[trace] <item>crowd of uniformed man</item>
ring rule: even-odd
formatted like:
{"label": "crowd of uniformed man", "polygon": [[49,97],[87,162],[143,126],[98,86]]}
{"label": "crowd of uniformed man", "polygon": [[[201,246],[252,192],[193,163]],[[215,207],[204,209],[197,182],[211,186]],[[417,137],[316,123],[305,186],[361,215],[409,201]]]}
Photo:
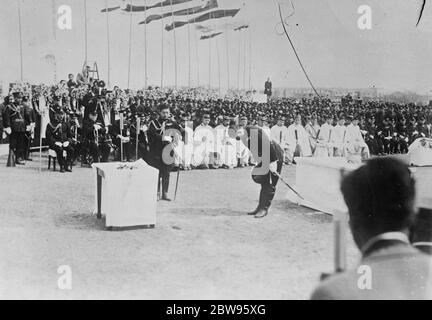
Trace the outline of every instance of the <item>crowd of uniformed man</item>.
{"label": "crowd of uniformed man", "polygon": [[[361,154],[363,158],[375,155],[406,153],[410,144],[418,138],[431,136],[432,111],[430,107],[411,104],[401,105],[371,101],[366,103],[347,98],[338,104],[325,98],[301,99],[273,99],[264,104],[247,101],[221,99],[197,100],[189,97],[170,95],[156,97],[147,91],[130,92],[114,87],[114,91],[107,91],[104,84],[99,81],[77,84],[71,75],[69,82],[63,82],[70,92],[70,97],[53,97],[48,101],[49,121],[45,128],[46,144],[56,152],[62,172],[71,171],[73,163],[78,159],[85,163],[114,160],[128,161],[139,157],[146,158],[151,149],[158,149],[152,129],[162,129],[159,117],[160,106],[168,106],[167,120],[173,123],[180,133],[171,137],[176,165],[181,169],[231,168],[248,166],[254,162],[247,147],[246,127],[253,125],[258,126],[284,150],[285,164],[293,163],[296,156],[334,157]],[[3,135],[9,137],[10,145],[16,157],[16,164],[23,164],[28,157],[40,101],[16,92],[4,99],[2,110]],[[77,100],[73,92],[84,85],[87,92]]]}

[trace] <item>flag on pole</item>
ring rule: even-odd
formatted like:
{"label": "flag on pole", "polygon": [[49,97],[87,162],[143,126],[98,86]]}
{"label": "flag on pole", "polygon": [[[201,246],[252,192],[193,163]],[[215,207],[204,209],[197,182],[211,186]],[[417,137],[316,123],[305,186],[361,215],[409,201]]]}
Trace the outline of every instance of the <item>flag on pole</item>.
{"label": "flag on pole", "polygon": [[203,40],[212,38],[220,35],[227,31],[231,30],[236,31],[240,31],[249,28],[249,25],[244,23],[224,23],[222,24],[218,24],[207,26],[202,25],[198,25],[197,24],[196,29],[201,32],[202,36],[201,34],[200,40]]}
{"label": "flag on pole", "polygon": [[215,32],[217,33],[206,34],[201,36],[200,39],[200,40],[204,40],[213,38],[223,33],[224,32]]}
{"label": "flag on pole", "polygon": [[167,25],[165,28],[168,31],[170,31],[188,24],[188,23],[192,24],[194,23],[203,22],[214,19],[218,19],[228,17],[233,17],[241,10],[239,9],[218,9],[192,18],[187,21],[175,21],[172,23]]}
{"label": "flag on pole", "polygon": [[154,4],[149,6],[144,5],[144,6],[135,5],[131,4],[131,0],[127,1],[123,0],[120,4],[119,6],[107,8],[102,9],[101,12],[105,13],[106,12],[111,12],[120,9],[125,12],[144,12],[151,9],[163,7],[169,7],[172,5],[176,5],[193,1],[195,0],[165,0]]}
{"label": "flag on pole", "polygon": [[218,6],[217,0],[209,0],[203,3],[205,5],[199,4],[195,6],[172,12],[168,12],[161,14],[156,14],[148,16],[146,20],[139,23],[140,24],[148,24],[154,21],[162,19],[166,17],[173,16],[187,16],[207,11],[213,9],[217,8]]}

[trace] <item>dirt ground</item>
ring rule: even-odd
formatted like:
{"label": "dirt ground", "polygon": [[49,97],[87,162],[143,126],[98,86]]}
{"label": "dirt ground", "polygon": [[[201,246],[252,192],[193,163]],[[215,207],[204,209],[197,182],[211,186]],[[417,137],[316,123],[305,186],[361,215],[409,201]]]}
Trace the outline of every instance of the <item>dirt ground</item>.
{"label": "dirt ground", "polygon": [[[267,218],[255,219],[244,214],[256,207],[259,188],[250,178],[250,169],[181,172],[177,202],[158,202],[156,229],[124,231],[106,231],[103,220],[99,221],[92,214],[94,202],[94,183],[91,169],[76,167],[72,173],[47,172],[47,157],[43,156],[43,172],[38,172],[38,160],[23,167],[5,168],[6,158],[0,157],[0,214],[2,222],[0,226],[0,298],[49,299],[307,299],[319,281],[320,273],[333,271],[333,225],[331,216],[300,207],[286,200],[286,187],[279,183],[275,201]],[[72,273],[72,290],[58,289],[58,268],[61,264],[70,266]],[[359,257],[350,236],[348,240],[348,261],[353,266]],[[295,166],[284,167],[283,177],[293,182],[295,177]]]}

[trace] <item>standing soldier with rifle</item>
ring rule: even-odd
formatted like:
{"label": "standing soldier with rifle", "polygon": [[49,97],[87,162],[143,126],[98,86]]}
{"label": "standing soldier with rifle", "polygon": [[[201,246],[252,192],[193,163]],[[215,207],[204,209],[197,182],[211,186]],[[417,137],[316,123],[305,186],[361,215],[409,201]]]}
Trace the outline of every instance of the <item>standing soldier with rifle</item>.
{"label": "standing soldier with rifle", "polygon": [[30,125],[30,118],[22,102],[23,96],[21,92],[13,92],[14,102],[8,105],[5,110],[4,127],[4,131],[9,135],[10,145],[10,157],[8,160],[8,166],[13,166],[15,161],[13,160],[16,155],[16,164],[21,165],[25,165],[24,158],[25,160],[26,146],[26,132]]}

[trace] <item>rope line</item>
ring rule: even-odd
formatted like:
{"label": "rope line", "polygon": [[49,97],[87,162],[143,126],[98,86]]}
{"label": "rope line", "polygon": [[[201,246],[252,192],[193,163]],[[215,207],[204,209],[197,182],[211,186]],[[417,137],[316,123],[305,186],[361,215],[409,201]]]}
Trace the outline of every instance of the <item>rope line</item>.
{"label": "rope line", "polygon": [[285,25],[286,23],[283,18],[282,15],[281,4],[279,4],[279,11],[280,17],[284,32],[291,46],[299,64],[302,70],[308,81],[315,93],[318,97],[321,97],[317,91],[315,87],[309,77],[298,54],[296,49],[288,33]]}

